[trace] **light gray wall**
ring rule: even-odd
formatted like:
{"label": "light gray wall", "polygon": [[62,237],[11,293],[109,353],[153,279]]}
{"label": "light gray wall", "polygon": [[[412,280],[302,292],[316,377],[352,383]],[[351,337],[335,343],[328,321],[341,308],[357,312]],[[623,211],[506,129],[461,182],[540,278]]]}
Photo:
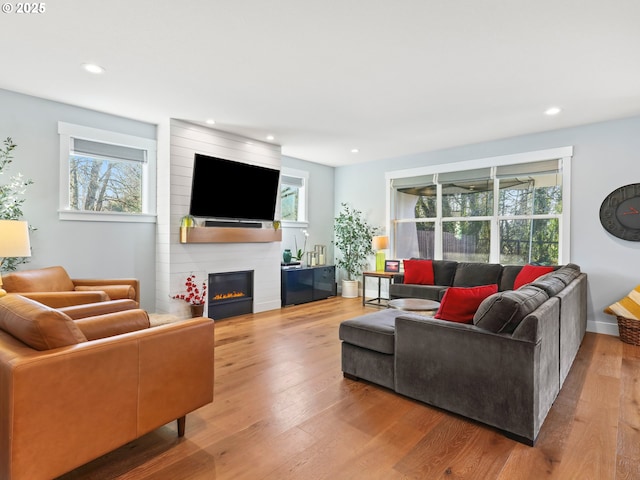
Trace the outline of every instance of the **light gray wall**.
{"label": "light gray wall", "polygon": [[327,249],[327,264],[334,264],[332,242],[334,237],[333,232],[334,207],[333,203],[334,195],[334,167],[325,166],[291,157],[282,156],[282,166],[309,172],[308,191],[308,211],[309,217],[308,227],[295,228],[291,227],[283,227],[282,249],[290,248],[294,252],[294,237],[297,242],[298,248],[302,248],[304,240],[303,230],[307,230],[309,236],[307,240],[307,251],[312,251],[314,245],[325,245]]}
{"label": "light gray wall", "polygon": [[478,144],[336,168],[334,213],[338,212],[341,202],[346,202],[363,211],[374,225],[385,225],[385,172],[422,166],[470,160],[573,145],[571,209],[571,261],[578,264],[588,275],[588,330],[617,335],[616,318],[603,313],[604,308],[625,295],[640,282],[640,243],[623,241],[607,233],[599,223],[599,208],[605,196],[618,187],[632,183],[640,183],[639,153],[640,149],[640,117],[629,118],[511,138]]}
{"label": "light gray wall", "polygon": [[[27,190],[23,207],[24,219],[38,229],[30,234],[32,250],[31,262],[19,268],[28,269],[56,265],[63,265],[73,278],[93,278],[136,277],[141,281],[141,301],[143,308],[153,311],[155,307],[155,224],[98,222],[62,221],[58,219],[59,177],[59,150],[58,121],[66,122],[148,138],[156,139],[156,127],[153,125],[0,89],[0,141],[11,136],[17,147],[7,174],[21,173],[35,182]],[[4,184],[9,182],[5,176],[0,182]]]}

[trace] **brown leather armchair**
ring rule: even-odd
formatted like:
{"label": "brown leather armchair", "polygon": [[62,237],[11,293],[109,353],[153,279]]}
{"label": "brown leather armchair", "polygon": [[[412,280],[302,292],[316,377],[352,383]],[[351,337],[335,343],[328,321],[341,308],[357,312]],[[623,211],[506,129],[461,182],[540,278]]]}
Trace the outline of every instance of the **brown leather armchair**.
{"label": "brown leather armchair", "polygon": [[127,443],[173,420],[178,420],[178,436],[184,435],[185,415],[213,401],[214,321],[202,317],[150,328],[148,316],[144,310],[132,309],[76,320],[61,312],[19,295],[10,294],[0,299],[0,479],[31,480],[54,478]]}
{"label": "brown leather armchair", "polygon": [[62,266],[54,266],[39,269],[16,271],[2,274],[2,284],[7,293],[14,293],[22,295],[54,308],[124,299],[134,300],[138,306],[140,302],[140,295],[139,280],[131,278],[107,279],[72,279]]}

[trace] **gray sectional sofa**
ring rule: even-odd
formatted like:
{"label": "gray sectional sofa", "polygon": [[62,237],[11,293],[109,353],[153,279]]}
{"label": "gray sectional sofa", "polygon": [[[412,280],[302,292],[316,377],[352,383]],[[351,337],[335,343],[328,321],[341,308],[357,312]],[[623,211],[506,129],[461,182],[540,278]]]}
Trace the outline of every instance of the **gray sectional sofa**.
{"label": "gray sectional sofa", "polygon": [[[509,289],[521,267],[465,263],[452,265],[439,264],[443,271],[453,272],[448,285],[432,286],[411,286],[394,290],[397,298],[403,295],[440,300],[447,287],[462,282],[480,285],[487,279],[482,275],[495,275],[500,291],[482,301],[474,316],[472,324],[458,323],[391,309],[381,310],[342,322],[339,328],[339,336],[342,343],[342,371],[347,378],[366,380],[391,389],[400,394],[492,426],[522,443],[533,445],[547,415],[565,380],[586,331],[586,276],[577,265],[570,264],[557,269],[515,290]],[[435,281],[438,281],[437,264],[434,260]]]}

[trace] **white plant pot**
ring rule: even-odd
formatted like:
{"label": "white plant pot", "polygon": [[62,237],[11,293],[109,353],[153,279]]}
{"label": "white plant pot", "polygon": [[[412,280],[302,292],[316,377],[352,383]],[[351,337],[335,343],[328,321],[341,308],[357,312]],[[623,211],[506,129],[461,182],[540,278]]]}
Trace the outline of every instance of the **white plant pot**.
{"label": "white plant pot", "polygon": [[359,296],[358,288],[359,284],[358,280],[342,280],[342,297],[347,298],[355,298]]}

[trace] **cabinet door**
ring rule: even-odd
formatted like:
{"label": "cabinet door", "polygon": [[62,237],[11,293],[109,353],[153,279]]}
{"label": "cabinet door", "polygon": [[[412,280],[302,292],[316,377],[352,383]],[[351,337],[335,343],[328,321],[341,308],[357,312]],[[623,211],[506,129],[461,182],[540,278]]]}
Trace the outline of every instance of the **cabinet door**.
{"label": "cabinet door", "polygon": [[314,300],[327,298],[336,295],[335,272],[335,266],[329,266],[327,267],[316,267],[314,270],[314,294],[313,298]]}
{"label": "cabinet door", "polygon": [[289,305],[309,302],[313,300],[313,288],[314,274],[312,269],[299,268],[301,269],[291,269],[282,271],[282,305]]}

